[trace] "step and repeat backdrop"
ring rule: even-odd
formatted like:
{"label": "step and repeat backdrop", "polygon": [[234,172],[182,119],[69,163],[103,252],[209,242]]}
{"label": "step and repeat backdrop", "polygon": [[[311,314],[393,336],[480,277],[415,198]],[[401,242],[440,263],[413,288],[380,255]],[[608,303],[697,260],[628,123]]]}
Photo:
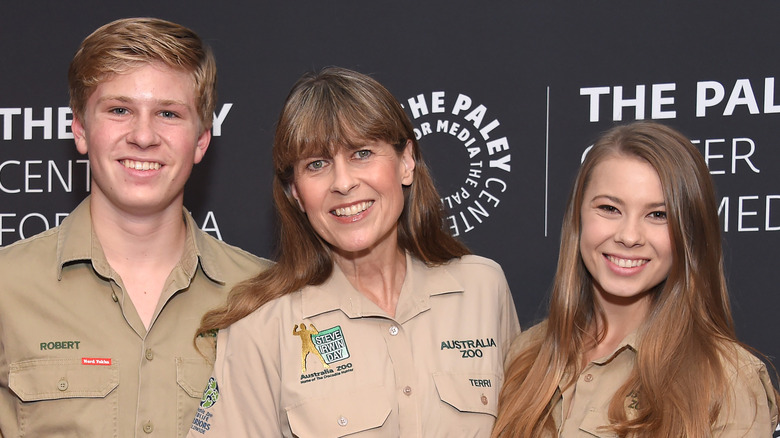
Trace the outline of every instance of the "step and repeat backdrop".
{"label": "step and repeat backdrop", "polygon": [[275,225],[271,201],[270,149],[275,121],[291,85],[305,72],[336,64],[370,74],[388,87],[408,111],[448,212],[447,225],[477,253],[497,260],[506,271],[523,327],[543,318],[556,261],[561,218],[570,185],[584,151],[599,134],[615,124],[640,119],[661,121],[682,131],[700,147],[716,183],[734,313],[740,338],[776,360],[780,353],[777,334],[780,311],[780,103],[779,1],[679,2],[557,1],[421,1],[345,1],[136,3],[121,5],[96,1],[44,2],[3,2],[0,11],[0,246],[56,226],[89,192],[90,168],[73,146],[66,80],[67,66],[80,41],[97,27],[118,17],[155,16],[193,27],[213,49],[218,62],[219,94],[211,147],[187,186],[185,202],[200,225],[214,236],[263,256],[273,257]]}

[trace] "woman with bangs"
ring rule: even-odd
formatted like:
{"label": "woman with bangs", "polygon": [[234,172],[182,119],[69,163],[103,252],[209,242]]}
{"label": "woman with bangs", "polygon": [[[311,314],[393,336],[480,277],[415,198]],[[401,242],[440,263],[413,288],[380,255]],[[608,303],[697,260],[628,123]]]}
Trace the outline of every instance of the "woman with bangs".
{"label": "woman with bangs", "polygon": [[394,97],[374,79],[353,71],[333,67],[302,77],[291,89],[278,121],[273,147],[274,177],[273,192],[279,226],[278,264],[235,288],[226,305],[205,315],[198,334],[208,335],[218,331],[215,369],[189,436],[282,436],[286,437],[373,436],[489,436],[494,423],[508,342],[520,332],[515,309],[502,269],[493,261],[473,255],[444,229],[442,206],[416,140],[410,120]]}
{"label": "woman with bangs", "polygon": [[736,339],[724,274],[717,207],[713,185],[703,157],[687,138],[671,128],[652,122],[638,122],[606,131],[587,154],[576,178],[562,224],[559,261],[546,320],[523,333],[512,346],[493,437],[770,437],[778,421],[777,392],[772,386],[765,365]]}

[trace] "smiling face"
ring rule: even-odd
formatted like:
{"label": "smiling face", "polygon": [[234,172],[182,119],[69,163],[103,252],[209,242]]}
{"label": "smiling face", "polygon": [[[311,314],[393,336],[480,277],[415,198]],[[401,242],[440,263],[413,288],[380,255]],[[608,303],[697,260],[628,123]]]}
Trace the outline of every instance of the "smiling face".
{"label": "smiling face", "polygon": [[74,117],[72,128],[77,148],[83,154],[89,154],[92,179],[92,203],[107,206],[131,215],[147,215],[170,209],[180,210],[183,198],[183,189],[194,164],[200,162],[210,141],[210,131],[203,129],[197,112],[194,80],[191,74],[158,64],[144,64],[125,73],[113,75],[98,85],[87,101],[83,118]]}
{"label": "smiling face", "polygon": [[397,250],[397,223],[404,206],[403,186],[411,184],[413,179],[414,161],[412,157],[412,143],[408,141],[403,153],[399,156],[393,146],[383,140],[369,141],[355,151],[340,146],[332,157],[311,157],[299,160],[294,167],[294,182],[292,186],[292,194],[314,229],[320,237],[330,244],[335,252],[345,257],[359,253],[364,254],[378,249]]}
{"label": "smiling face", "polygon": [[646,292],[666,279],[672,266],[672,247],[666,217],[666,211],[662,186],[657,173],[649,163],[636,157],[621,155],[613,155],[606,158],[594,167],[588,184],[585,189],[581,211],[580,251],[584,264],[593,278],[597,299],[630,303],[646,296]]}

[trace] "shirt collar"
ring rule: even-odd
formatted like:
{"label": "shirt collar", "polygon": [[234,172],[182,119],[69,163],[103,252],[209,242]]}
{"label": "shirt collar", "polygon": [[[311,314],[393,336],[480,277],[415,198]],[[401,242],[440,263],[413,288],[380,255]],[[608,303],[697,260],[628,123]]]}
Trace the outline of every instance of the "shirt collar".
{"label": "shirt collar", "polygon": [[615,350],[614,352],[609,355],[597,359],[592,361],[594,364],[601,365],[605,365],[613,360],[622,353],[627,350],[632,351],[636,354],[637,348],[637,334],[636,330],[627,335],[621,342]]}
{"label": "shirt collar", "polygon": [[[406,274],[397,306],[395,320],[401,324],[430,308],[430,297],[443,294],[463,292],[463,286],[446,270],[446,265],[438,267],[429,267],[423,262],[406,253]],[[339,309],[345,313],[349,318],[358,318],[368,316],[387,316],[384,312],[369,299],[353,287],[336,263],[334,263],[332,275],[322,285],[305,287],[302,291],[302,312],[304,318],[309,318],[319,314]]]}
{"label": "shirt collar", "polygon": [[[110,267],[92,226],[90,207],[90,197],[88,196],[63,220],[58,233],[57,256],[58,280],[61,280],[63,267],[68,264],[82,262],[91,262],[96,272],[104,278],[111,278],[113,271]],[[213,248],[213,243],[205,233],[198,232],[198,228],[190,214],[183,208],[183,216],[186,228],[185,247],[180,263],[183,270],[189,278],[193,277],[200,261],[200,266],[208,278],[220,284],[224,284],[224,276],[217,263]]]}

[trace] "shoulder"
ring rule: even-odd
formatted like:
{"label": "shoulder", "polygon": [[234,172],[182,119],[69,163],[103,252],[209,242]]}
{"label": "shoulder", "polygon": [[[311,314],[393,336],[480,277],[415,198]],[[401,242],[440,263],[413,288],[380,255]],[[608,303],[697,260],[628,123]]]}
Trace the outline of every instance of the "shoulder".
{"label": "shoulder", "polygon": [[258,272],[271,266],[274,263],[264,258],[259,257],[236,246],[231,245],[214,237],[202,230],[196,229],[197,245],[203,256],[208,256],[215,262],[221,265],[230,264],[236,265],[243,269],[252,269]]}
{"label": "shoulder", "polygon": [[21,263],[26,263],[31,260],[38,261],[44,255],[49,253],[55,256],[57,249],[60,227],[55,227],[25,239],[17,241],[9,245],[0,248],[0,258],[2,266],[17,265]]}
{"label": "shoulder", "polygon": [[722,362],[728,385],[726,389],[728,397],[731,402],[729,413],[732,418],[740,419],[749,419],[753,417],[760,423],[768,421],[776,426],[778,419],[778,406],[777,393],[771,381],[766,365],[757,357],[749,351],[736,343],[731,343],[722,349]]}
{"label": "shoulder", "polygon": [[262,305],[240,320],[232,324],[231,327],[234,331],[251,332],[257,333],[259,328],[265,330],[271,327],[279,327],[296,322],[302,318],[301,305],[301,291],[296,291],[276,298]]}
{"label": "shoulder", "polygon": [[453,259],[445,264],[441,265],[441,267],[460,280],[476,280],[482,282],[491,279],[506,283],[505,275],[500,265],[491,259],[475,255],[466,255],[460,258]]}
{"label": "shoulder", "polygon": [[547,320],[545,320],[525,330],[512,342],[508,355],[508,360],[512,359],[532,345],[540,343],[546,334]]}

